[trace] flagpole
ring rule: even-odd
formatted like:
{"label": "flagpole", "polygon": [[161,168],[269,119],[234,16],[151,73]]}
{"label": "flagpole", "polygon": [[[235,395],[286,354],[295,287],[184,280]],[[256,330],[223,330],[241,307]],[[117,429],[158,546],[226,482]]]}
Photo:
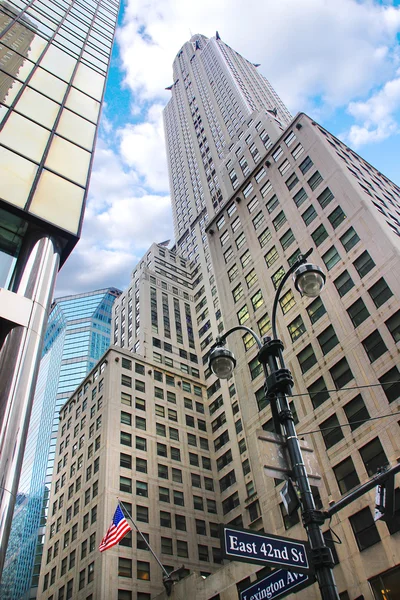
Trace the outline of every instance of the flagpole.
{"label": "flagpole", "polygon": [[136,530],[140,535],[149,550],[161,568],[165,576],[169,579],[170,575],[161,562],[155,553],[147,540],[138,527],[122,501],[118,498],[117,497],[118,503],[120,505],[123,512],[125,511],[126,514],[133,524]]}

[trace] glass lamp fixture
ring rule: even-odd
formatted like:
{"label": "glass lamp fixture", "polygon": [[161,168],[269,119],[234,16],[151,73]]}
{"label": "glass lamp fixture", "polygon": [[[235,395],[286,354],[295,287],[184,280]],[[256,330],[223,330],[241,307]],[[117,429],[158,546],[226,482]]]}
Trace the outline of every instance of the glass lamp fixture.
{"label": "glass lamp fixture", "polygon": [[294,271],[293,277],[294,283],[296,288],[301,294],[311,298],[319,296],[325,284],[326,276],[322,269],[318,266],[310,263],[302,264]]}
{"label": "glass lamp fixture", "polygon": [[213,373],[220,379],[228,379],[231,375],[236,365],[236,360],[232,352],[221,345],[215,347],[211,352],[209,358],[209,366]]}

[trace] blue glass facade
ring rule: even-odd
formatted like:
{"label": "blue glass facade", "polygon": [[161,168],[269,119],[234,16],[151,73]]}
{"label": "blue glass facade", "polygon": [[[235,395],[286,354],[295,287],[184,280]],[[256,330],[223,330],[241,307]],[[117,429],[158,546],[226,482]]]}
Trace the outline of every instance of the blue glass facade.
{"label": "blue glass facade", "polygon": [[61,298],[54,301],[48,322],[29,429],[13,522],[1,585],[0,597],[4,600],[18,600],[34,596],[40,570],[51,478],[53,472],[59,410],[71,394],[97,362],[110,345],[111,320],[112,305],[121,292],[113,288],[110,288]]}

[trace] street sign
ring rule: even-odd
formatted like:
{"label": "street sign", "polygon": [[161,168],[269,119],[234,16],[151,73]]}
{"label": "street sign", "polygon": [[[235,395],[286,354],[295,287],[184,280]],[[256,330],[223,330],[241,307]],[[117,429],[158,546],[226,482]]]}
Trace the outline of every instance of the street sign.
{"label": "street sign", "polygon": [[277,536],[270,534],[260,533],[233,527],[223,526],[222,529],[222,544],[221,544],[223,556],[228,559],[280,567],[296,572],[309,574],[310,570],[310,564],[307,552],[308,548],[307,542]]}
{"label": "street sign", "polygon": [[240,600],[259,600],[263,599],[272,600],[276,598],[282,598],[287,595],[295,592],[314,583],[315,578],[312,574],[297,573],[282,569],[280,569],[273,572],[261,580],[253,584],[249,587],[239,593]]}

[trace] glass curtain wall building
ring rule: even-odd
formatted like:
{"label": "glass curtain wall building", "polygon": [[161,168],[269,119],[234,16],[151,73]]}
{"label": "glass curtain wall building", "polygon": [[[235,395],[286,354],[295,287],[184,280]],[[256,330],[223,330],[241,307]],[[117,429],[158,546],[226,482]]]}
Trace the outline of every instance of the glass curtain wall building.
{"label": "glass curtain wall building", "polygon": [[17,600],[24,597],[29,588],[33,587],[30,597],[35,595],[40,570],[43,546],[44,530],[47,518],[51,478],[54,467],[54,459],[60,409],[74,390],[81,382],[109,347],[110,340],[112,305],[121,292],[113,288],[55,299],[52,307],[47,328],[24,457],[18,494],[1,587],[1,597],[5,600]]}
{"label": "glass curtain wall building", "polygon": [[79,239],[98,123],[118,13],[118,2],[111,0],[31,0],[0,0],[0,285],[3,289],[0,299],[0,543],[0,573],[4,558],[30,413],[48,312],[57,272]]}

